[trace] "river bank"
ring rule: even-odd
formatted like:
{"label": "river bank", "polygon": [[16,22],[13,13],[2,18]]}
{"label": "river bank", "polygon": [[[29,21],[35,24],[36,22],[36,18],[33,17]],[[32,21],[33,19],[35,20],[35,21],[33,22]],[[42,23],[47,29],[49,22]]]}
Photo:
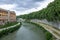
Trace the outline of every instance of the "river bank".
{"label": "river bank", "polygon": [[36,25],[24,22],[24,24],[23,22],[20,28],[18,28],[20,29],[15,32],[11,34],[4,37],[0,38],[2,40],[46,40],[45,34],[44,34],[42,30],[39,30],[41,29],[36,26]]}
{"label": "river bank", "polygon": [[8,35],[8,34],[13,32],[19,29],[21,25],[21,23],[18,23],[18,24],[5,28],[0,29],[0,38],[6,35]]}
{"label": "river bank", "polygon": [[40,25],[33,22],[28,22],[26,23],[30,23],[35,25],[43,31],[46,37],[46,40],[53,40],[53,35],[42,27]]}
{"label": "river bank", "polygon": [[19,23],[17,22],[8,22],[4,25],[0,25],[0,29],[5,28],[16,25],[17,24]]}

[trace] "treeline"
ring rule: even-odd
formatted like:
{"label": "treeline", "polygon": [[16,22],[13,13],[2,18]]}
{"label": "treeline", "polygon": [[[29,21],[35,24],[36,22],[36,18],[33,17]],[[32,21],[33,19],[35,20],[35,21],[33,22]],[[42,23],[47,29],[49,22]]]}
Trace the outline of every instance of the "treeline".
{"label": "treeline", "polygon": [[60,0],[55,0],[55,1],[51,3],[47,6],[48,7],[41,10],[34,12],[33,12],[29,14],[22,15],[18,16],[18,18],[29,19],[41,19],[39,20],[43,19],[47,19],[49,21],[60,21]]}

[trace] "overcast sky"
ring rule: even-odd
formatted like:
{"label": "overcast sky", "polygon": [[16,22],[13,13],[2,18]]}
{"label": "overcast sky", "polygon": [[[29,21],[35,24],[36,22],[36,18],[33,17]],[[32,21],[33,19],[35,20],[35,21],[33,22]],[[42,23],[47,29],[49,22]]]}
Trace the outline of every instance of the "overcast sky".
{"label": "overcast sky", "polygon": [[47,5],[51,2],[55,0],[0,0],[0,8],[6,9],[9,10],[15,11],[17,15],[19,15],[28,14],[28,13],[40,10],[43,8],[47,7]]}

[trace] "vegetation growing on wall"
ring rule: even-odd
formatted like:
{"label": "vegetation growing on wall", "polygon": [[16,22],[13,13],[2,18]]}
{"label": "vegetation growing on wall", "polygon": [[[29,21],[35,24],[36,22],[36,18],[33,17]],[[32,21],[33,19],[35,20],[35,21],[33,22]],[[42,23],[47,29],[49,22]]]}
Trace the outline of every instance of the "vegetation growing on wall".
{"label": "vegetation growing on wall", "polygon": [[19,22],[9,22],[4,25],[0,25],[0,29],[3,28],[9,27],[14,25],[18,23]]}
{"label": "vegetation growing on wall", "polygon": [[48,7],[41,10],[34,12],[33,12],[29,14],[28,14],[17,16],[24,19],[47,19],[49,21],[60,21],[60,0],[55,0],[55,1],[51,3],[47,6]]}
{"label": "vegetation growing on wall", "polygon": [[39,25],[35,23],[31,22],[27,22],[33,24],[40,28],[44,33],[46,37],[46,40],[53,40],[53,35],[49,32]]}
{"label": "vegetation growing on wall", "polygon": [[22,24],[20,22],[20,25],[18,25],[15,27],[10,28],[5,30],[0,31],[0,37],[3,37],[4,35],[8,35],[8,34],[13,32],[17,30],[21,27]]}

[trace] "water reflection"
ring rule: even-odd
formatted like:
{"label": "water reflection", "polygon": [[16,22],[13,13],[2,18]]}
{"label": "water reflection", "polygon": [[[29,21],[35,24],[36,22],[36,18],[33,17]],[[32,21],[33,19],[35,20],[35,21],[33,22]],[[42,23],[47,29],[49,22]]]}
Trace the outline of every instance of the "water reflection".
{"label": "water reflection", "polygon": [[39,28],[34,25],[27,23],[23,23],[23,24],[20,29],[16,32],[14,32],[14,33],[7,36],[3,38],[0,39],[2,40],[45,40],[45,36],[42,31],[43,30],[39,30],[41,29]]}
{"label": "water reflection", "polygon": [[15,40],[16,36],[16,32],[15,32],[13,33],[12,33],[8,35],[1,38],[0,39],[1,40]]}

